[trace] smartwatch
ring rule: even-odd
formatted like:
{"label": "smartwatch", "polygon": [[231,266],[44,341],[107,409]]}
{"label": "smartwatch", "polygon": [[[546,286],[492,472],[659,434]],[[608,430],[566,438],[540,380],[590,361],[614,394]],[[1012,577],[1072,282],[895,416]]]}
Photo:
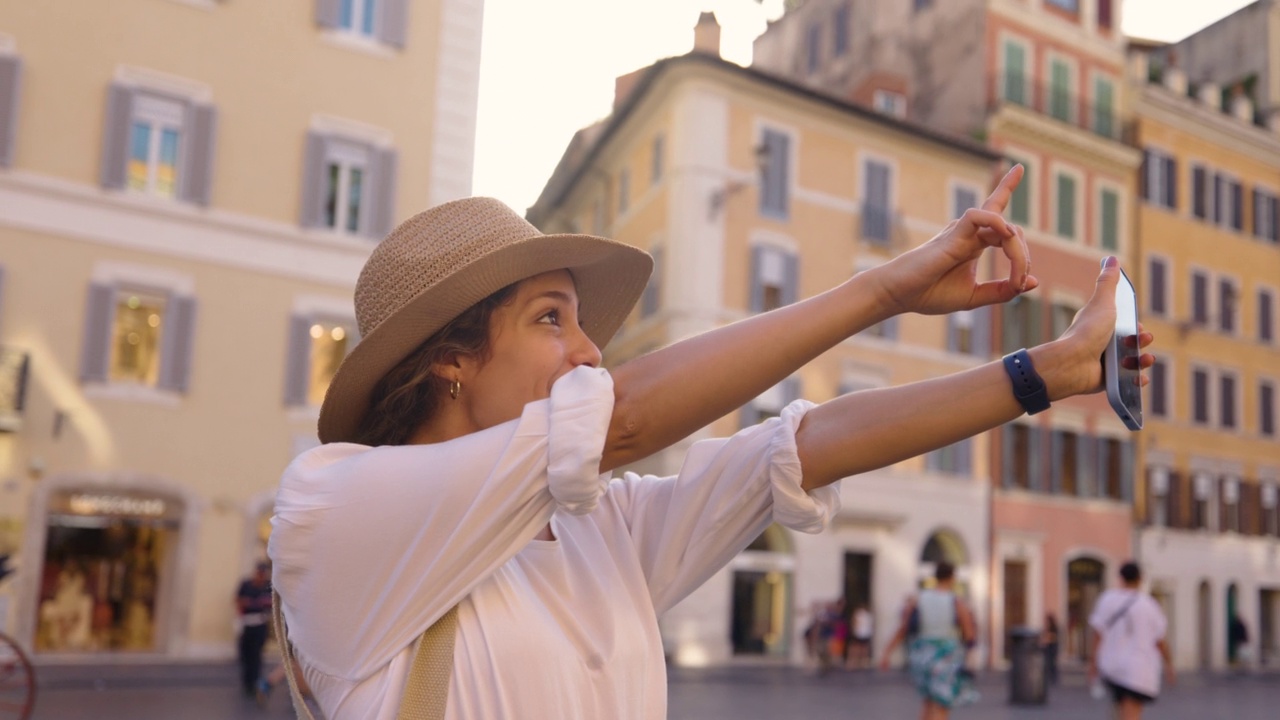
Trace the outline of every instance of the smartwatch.
{"label": "smartwatch", "polygon": [[1003,357],[1003,365],[1012,383],[1014,396],[1026,413],[1032,416],[1051,407],[1046,385],[1042,378],[1035,370],[1028,352],[1024,348]]}

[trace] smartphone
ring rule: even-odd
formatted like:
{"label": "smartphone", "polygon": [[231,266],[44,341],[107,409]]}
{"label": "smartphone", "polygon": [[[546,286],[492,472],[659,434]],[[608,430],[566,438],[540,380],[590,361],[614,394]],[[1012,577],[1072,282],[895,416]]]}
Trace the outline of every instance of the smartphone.
{"label": "smartphone", "polygon": [[1116,321],[1112,339],[1106,347],[1103,357],[1103,372],[1107,397],[1113,409],[1128,428],[1134,432],[1143,428],[1143,420],[1139,360],[1137,297],[1133,284],[1121,268],[1121,274],[1116,291]]}

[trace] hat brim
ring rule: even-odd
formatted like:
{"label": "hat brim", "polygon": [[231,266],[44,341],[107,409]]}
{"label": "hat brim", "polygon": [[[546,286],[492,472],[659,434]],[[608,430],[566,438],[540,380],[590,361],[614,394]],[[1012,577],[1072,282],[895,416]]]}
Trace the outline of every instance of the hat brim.
{"label": "hat brim", "polygon": [[579,317],[586,335],[601,349],[610,341],[642,294],[654,266],[651,256],[637,248],[604,238],[580,234],[554,234],[534,237],[496,250],[463,267],[416,296],[383,321],[354,347],[333,376],[320,410],[318,432],[321,443],[352,442],[369,405],[370,395],[377,382],[429,337],[474,304],[506,286],[548,271],[567,269],[573,274],[579,301]]}

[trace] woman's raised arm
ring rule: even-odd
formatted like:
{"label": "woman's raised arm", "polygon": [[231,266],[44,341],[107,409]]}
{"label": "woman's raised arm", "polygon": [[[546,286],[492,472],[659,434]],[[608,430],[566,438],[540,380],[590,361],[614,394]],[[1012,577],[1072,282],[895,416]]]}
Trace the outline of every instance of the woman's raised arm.
{"label": "woman's raised arm", "polygon": [[[871,271],[865,272],[820,295],[695,336],[624,364],[614,370],[616,403],[600,469],[607,471],[657,452],[754,398],[844,339],[893,315],[907,311],[939,314],[1006,301],[1037,284],[1030,274],[1027,247],[1019,229],[1006,223],[1001,214],[1023,174],[1021,166],[1013,167],[980,209],[971,209],[927,243]],[[985,249],[999,247],[1010,260],[1009,277],[996,281],[978,282],[977,263]]]}

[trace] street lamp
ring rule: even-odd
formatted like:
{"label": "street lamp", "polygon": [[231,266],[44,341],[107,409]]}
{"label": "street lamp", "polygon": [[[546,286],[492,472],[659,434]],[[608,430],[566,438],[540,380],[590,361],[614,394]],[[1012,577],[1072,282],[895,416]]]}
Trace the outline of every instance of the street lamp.
{"label": "street lamp", "polygon": [[[732,180],[725,185],[713,191],[708,200],[708,220],[713,221],[716,217],[730,196],[751,186],[754,183]],[[769,146],[762,142],[755,146],[753,153],[758,177],[762,176],[769,165],[771,154]]]}

